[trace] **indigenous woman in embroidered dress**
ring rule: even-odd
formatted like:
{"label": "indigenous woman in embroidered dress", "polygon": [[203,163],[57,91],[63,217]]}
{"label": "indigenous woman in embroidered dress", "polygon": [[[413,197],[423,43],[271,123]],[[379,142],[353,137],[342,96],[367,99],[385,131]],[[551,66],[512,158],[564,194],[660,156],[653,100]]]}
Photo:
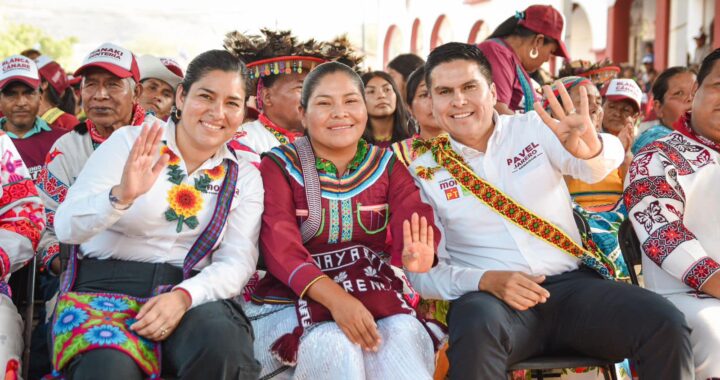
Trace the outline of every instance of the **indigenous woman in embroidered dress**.
{"label": "indigenous woman in embroidered dress", "polygon": [[[433,371],[433,340],[416,316],[413,308],[417,300],[399,267],[420,272],[429,270],[434,260],[435,243],[439,238],[431,222],[432,209],[421,201],[407,169],[396,161],[392,152],[366,143],[361,137],[367,118],[361,79],[348,67],[339,63],[322,64],[305,79],[301,112],[308,135],[291,144],[271,150],[261,162],[261,172],[267,189],[260,243],[269,273],[260,283],[247,310],[258,338],[255,347],[256,356],[262,362],[264,378],[360,379],[431,379]],[[389,230],[393,233],[392,245],[385,243]]]}
{"label": "indigenous woman in embroidered dress", "polygon": [[28,261],[32,260],[45,224],[45,213],[28,171],[20,157],[9,136],[0,131],[0,183],[2,195],[0,199],[0,338],[0,377],[7,379],[16,379],[20,377],[20,360],[23,350],[23,321],[11,299],[11,292],[8,281],[12,273],[23,267]]}
{"label": "indigenous woman in embroidered dress", "polygon": [[529,75],[537,70],[554,55],[569,59],[569,55],[562,39],[564,20],[562,14],[549,5],[532,5],[525,10],[507,19],[483,42],[478,45],[492,66],[492,79],[497,91],[497,102],[494,108],[501,114],[512,114],[516,112],[528,112],[533,110],[533,104],[536,99],[535,91]]}
{"label": "indigenous woman in embroidered dress", "polygon": [[263,193],[261,179],[258,170],[227,145],[243,119],[245,92],[244,65],[239,58],[226,51],[212,50],[199,55],[189,64],[186,75],[176,94],[179,121],[120,129],[91,156],[56,214],[56,232],[60,241],[79,245],[79,254],[73,255],[64,276],[53,324],[53,363],[55,374],[84,379],[133,379],[167,377],[186,379],[256,379],[260,368],[252,353],[252,329],[239,304],[229,299],[238,295],[255,270]]}
{"label": "indigenous woman in embroidered dress", "polygon": [[407,166],[418,156],[413,146],[414,141],[422,142],[434,138],[442,132],[435,119],[432,112],[432,105],[431,101],[424,77],[424,67],[421,66],[409,76],[406,84],[408,104],[408,109],[413,118],[411,119],[415,124],[418,134],[414,136],[391,145],[391,148],[396,155],[400,162]]}
{"label": "indigenous woman in embroidered dress", "polygon": [[690,336],[694,355],[695,377],[702,380],[720,377],[720,277],[717,273],[720,269],[720,199],[717,195],[720,176],[720,48],[706,57],[697,75],[697,90],[694,95],[691,112],[685,114],[674,126],[674,131],[641,149],[633,160],[627,177],[624,197],[634,229],[641,245],[644,281],[646,287],[664,296],[685,314],[692,332]]}
{"label": "indigenous woman in embroidered dress", "polygon": [[239,132],[239,141],[260,154],[268,151],[274,147],[291,143],[298,137],[303,135],[304,131],[299,113],[300,97],[303,81],[310,71],[319,64],[328,61],[340,60],[352,66],[356,65],[363,59],[354,53],[347,39],[339,38],[330,43],[312,40],[300,41],[288,31],[274,31],[264,28],[261,35],[244,35],[238,32],[229,33],[225,40],[225,47],[236,54],[248,64],[249,76],[253,82],[257,109],[260,113],[258,119],[244,124]]}
{"label": "indigenous woman in embroidered dress", "polygon": [[408,113],[403,98],[391,76],[383,71],[375,71],[363,75],[362,80],[365,87],[365,97],[367,102],[368,120],[363,138],[372,144],[387,148],[392,144],[409,138],[416,132],[410,130]]}

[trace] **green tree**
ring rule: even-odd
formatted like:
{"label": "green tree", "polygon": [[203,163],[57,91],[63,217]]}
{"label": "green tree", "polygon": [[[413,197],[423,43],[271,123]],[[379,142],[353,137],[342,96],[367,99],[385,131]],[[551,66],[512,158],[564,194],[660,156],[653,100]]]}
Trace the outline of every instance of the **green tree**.
{"label": "green tree", "polygon": [[27,49],[32,48],[39,50],[42,54],[50,56],[65,68],[70,62],[73,50],[73,46],[77,43],[78,39],[73,36],[61,39],[54,38],[43,30],[33,25],[27,24],[21,24],[10,23],[4,24],[5,28],[0,33],[0,59],[19,53]]}

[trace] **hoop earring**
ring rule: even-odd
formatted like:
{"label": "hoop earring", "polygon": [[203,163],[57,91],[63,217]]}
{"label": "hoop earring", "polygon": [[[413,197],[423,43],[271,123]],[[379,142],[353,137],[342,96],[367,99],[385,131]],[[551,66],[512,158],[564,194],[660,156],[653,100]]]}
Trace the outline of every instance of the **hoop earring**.
{"label": "hoop earring", "polygon": [[173,116],[176,120],[180,120],[181,118],[182,111],[176,108],[175,108],[173,112]]}
{"label": "hoop earring", "polygon": [[533,47],[529,53],[529,57],[532,59],[536,59],[539,55],[539,52],[536,47]]}

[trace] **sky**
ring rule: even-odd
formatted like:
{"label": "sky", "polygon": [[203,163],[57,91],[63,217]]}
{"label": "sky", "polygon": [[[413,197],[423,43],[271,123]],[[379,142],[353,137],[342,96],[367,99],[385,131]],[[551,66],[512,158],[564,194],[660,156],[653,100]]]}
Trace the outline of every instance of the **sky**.
{"label": "sky", "polygon": [[[164,1],[142,0],[0,0],[0,30],[3,23],[26,23],[36,25],[57,38],[75,36],[79,39],[71,62],[78,64],[87,52],[105,42],[113,42],[130,49],[139,55],[146,54],[165,55],[177,58],[182,62],[186,63],[202,51],[221,47],[224,34],[233,30],[256,33],[263,27],[275,29],[290,29],[301,38],[330,39],[345,32],[361,49],[364,21],[367,34],[374,34],[376,20],[372,19],[377,10],[378,0],[308,0],[304,1],[274,0],[249,1],[245,0],[182,0]],[[375,49],[365,44],[370,52]]]}

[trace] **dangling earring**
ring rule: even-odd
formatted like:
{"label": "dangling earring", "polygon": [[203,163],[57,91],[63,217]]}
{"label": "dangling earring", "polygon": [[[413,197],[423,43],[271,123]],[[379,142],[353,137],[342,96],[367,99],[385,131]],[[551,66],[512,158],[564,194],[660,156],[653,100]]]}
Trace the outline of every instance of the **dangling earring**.
{"label": "dangling earring", "polygon": [[538,49],[535,47],[533,47],[529,53],[529,57],[532,59],[536,59],[539,55]]}

